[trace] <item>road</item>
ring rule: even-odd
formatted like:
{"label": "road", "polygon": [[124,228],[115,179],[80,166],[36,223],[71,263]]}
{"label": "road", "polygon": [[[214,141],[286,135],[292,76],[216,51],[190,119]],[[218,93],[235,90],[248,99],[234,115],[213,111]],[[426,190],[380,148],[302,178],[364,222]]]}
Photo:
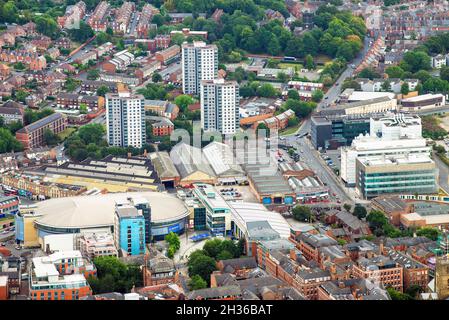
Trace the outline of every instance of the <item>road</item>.
{"label": "road", "polygon": [[[331,199],[337,197],[343,202],[353,203],[356,199],[357,202],[361,201],[354,198],[348,190],[320,156],[319,152],[314,149],[310,142],[306,137],[299,138],[294,135],[303,135],[310,132],[310,118],[307,119],[305,119],[295,134],[287,136],[286,135],[287,143],[296,147],[301,153],[301,160],[305,162],[330,189],[331,194],[336,194],[336,197],[332,196]],[[331,104],[339,97],[344,80],[352,75],[355,70],[351,67],[352,63],[356,66],[360,64],[369,49],[370,38],[366,37],[364,40],[364,49],[359,54],[348,66],[342,73],[335,83],[325,94],[322,101],[317,106],[315,112],[318,112],[325,108],[327,104]]]}
{"label": "road", "polygon": [[[320,156],[318,151],[315,151],[309,140],[305,137],[300,138],[291,136],[286,138],[287,143],[292,145],[300,151],[300,160],[312,169],[320,179],[324,183],[329,187],[331,195],[330,197],[331,201],[336,201],[340,200],[344,203],[353,203],[354,201],[342,183]],[[334,193],[337,196],[333,196]]]}
{"label": "road", "polygon": [[447,193],[449,194],[449,167],[434,153],[433,159],[434,159],[436,165],[437,165],[439,172],[438,183],[441,189],[442,189]]}

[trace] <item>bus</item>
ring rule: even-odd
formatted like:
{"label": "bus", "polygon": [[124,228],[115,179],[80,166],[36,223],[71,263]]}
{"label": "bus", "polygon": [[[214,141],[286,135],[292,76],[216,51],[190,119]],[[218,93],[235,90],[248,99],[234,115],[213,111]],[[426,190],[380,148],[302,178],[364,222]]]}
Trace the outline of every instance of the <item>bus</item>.
{"label": "bus", "polygon": [[3,186],[3,191],[5,196],[7,196],[18,195],[18,191],[9,187],[5,186]]}
{"label": "bus", "polygon": [[296,61],[296,58],[291,56],[284,56],[283,59],[283,61]]}

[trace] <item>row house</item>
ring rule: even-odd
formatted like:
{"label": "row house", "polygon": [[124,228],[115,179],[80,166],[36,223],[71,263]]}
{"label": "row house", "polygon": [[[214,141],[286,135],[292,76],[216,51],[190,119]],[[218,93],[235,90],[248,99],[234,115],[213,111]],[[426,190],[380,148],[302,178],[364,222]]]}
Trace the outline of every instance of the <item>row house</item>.
{"label": "row house", "polygon": [[289,119],[295,118],[295,114],[293,110],[290,109],[276,116],[271,117],[255,123],[253,128],[257,128],[257,127],[260,123],[264,123],[269,129],[283,129],[287,127]]}
{"label": "row house", "polygon": [[111,22],[111,26],[114,32],[123,34],[126,33],[127,29],[128,29],[131,18],[132,13],[135,11],[135,3],[133,2],[124,2],[120,8],[116,10],[115,17],[115,19]]}
{"label": "row house", "polygon": [[32,36],[37,35],[37,25],[33,22],[29,22],[23,25],[22,26],[22,27],[25,31],[27,36]]}
{"label": "row house", "polygon": [[138,36],[144,38],[148,37],[148,33],[150,29],[151,25],[151,20],[153,16],[154,15],[159,13],[159,10],[152,5],[148,3],[146,4],[145,4],[140,15],[140,19],[137,25],[137,29],[136,29]]}
{"label": "row house", "polygon": [[11,46],[11,47],[15,46],[15,43],[16,37],[12,34],[8,32],[6,32],[1,35],[0,34],[0,38],[3,42],[2,46],[3,45]]}
{"label": "row house", "polygon": [[72,42],[69,38],[65,37],[61,37],[54,41],[54,45],[59,48],[70,49],[72,46]]}
{"label": "row house", "polygon": [[47,97],[40,93],[36,93],[30,95],[25,98],[25,102],[28,107],[35,109],[39,108],[39,106],[45,99]]}
{"label": "row house", "polygon": [[161,64],[166,65],[170,64],[172,62],[176,59],[180,57],[181,51],[180,46],[176,45],[174,45],[170,47],[161,51],[156,52],[155,55],[156,60],[158,60]]}
{"label": "row house", "polygon": [[25,30],[22,26],[18,25],[8,25],[7,28],[7,32],[10,33],[16,37],[25,37],[27,34]]}
{"label": "row house", "polygon": [[25,85],[26,81],[27,80],[23,77],[19,75],[14,75],[8,79],[7,82],[8,83],[12,85],[15,89],[19,89]]}
{"label": "row house", "polygon": [[47,85],[39,87],[38,90],[38,92],[42,94],[45,97],[51,96],[53,97],[63,90],[63,86],[61,82],[51,82],[53,83],[48,83]]}
{"label": "row house", "polygon": [[170,35],[158,35],[152,39],[137,39],[135,40],[135,44],[142,44],[140,45],[146,46],[147,50],[151,52],[156,52],[157,50],[161,50],[166,49],[170,46],[171,39]]}
{"label": "row house", "polygon": [[194,36],[201,37],[205,40],[207,40],[208,32],[206,31],[194,31],[189,28],[184,28],[181,30],[173,30],[169,33],[171,37],[175,35],[180,34],[187,38],[188,37]]}
{"label": "row house", "polygon": [[75,94],[67,93],[62,93],[57,96],[56,102],[57,100],[57,107],[61,109],[79,109],[81,105],[86,105],[89,110],[96,110],[104,108],[104,104],[105,102],[103,97],[95,96],[87,96]]}
{"label": "row house", "polygon": [[86,80],[81,83],[81,92],[86,92],[84,93],[91,92],[89,93],[95,92],[101,87],[107,87],[110,93],[117,93],[117,83],[115,82],[100,81],[94,80]]}
{"label": "row house", "polygon": [[[3,174],[0,178],[1,183],[10,187],[27,191],[33,195],[42,195],[48,198],[57,198],[78,196],[86,192],[88,188],[73,185],[61,184],[44,182],[40,180],[36,180],[35,178],[25,175],[11,173],[9,174]],[[39,161],[39,166],[44,162],[52,163],[56,155],[47,155],[49,156],[39,157],[39,159],[31,159],[27,158],[19,163],[19,167],[21,166],[25,167],[27,163],[31,163]]]}
{"label": "row house", "polygon": [[106,19],[108,11],[110,10],[110,6],[107,1],[101,1],[96,7],[90,18],[88,20],[88,24],[93,30],[97,32],[100,31],[106,31],[107,27],[107,19]]}
{"label": "row house", "polygon": [[52,45],[52,41],[51,38],[43,35],[32,40],[31,43],[33,45],[40,51],[45,51]]}
{"label": "row house", "polygon": [[10,71],[10,67],[9,67],[5,64],[0,63],[0,80],[4,80],[5,79],[9,76],[11,72]]}
{"label": "row house", "polygon": [[79,1],[79,2],[72,6],[67,6],[66,11],[64,16],[60,17],[57,18],[57,22],[60,28],[65,29],[71,29],[78,26],[80,22],[84,17],[86,13],[86,5],[83,1]]}
{"label": "row house", "polygon": [[76,60],[74,62],[81,65],[88,64],[90,60],[94,61],[97,60],[97,53],[94,51],[89,51],[76,58]]}
{"label": "row house", "polygon": [[27,79],[29,80],[33,80],[33,79],[40,83],[44,83],[47,84],[55,82],[65,82],[65,81],[67,77],[66,75],[62,73],[57,71],[55,72],[49,72],[37,71],[39,72],[34,72],[26,74]]}
{"label": "row house", "polygon": [[5,83],[0,83],[0,96],[3,97],[9,97],[11,96],[14,89],[14,86],[7,82],[3,82]]}
{"label": "row house", "polygon": [[10,63],[16,63],[21,62],[27,65],[30,70],[36,71],[45,69],[47,65],[45,57],[39,55],[35,53],[31,53],[21,50],[17,51],[3,50],[0,53],[0,61]]}
{"label": "row house", "polygon": [[155,72],[161,69],[161,62],[156,60],[152,60],[154,61],[150,61],[140,68],[135,71],[135,75],[143,82],[145,79],[149,79]]}

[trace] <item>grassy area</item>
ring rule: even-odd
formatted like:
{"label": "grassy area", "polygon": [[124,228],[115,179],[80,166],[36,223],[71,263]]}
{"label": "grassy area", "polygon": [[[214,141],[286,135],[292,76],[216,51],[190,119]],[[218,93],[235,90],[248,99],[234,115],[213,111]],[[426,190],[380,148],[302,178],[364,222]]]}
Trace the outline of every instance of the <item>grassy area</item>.
{"label": "grassy area", "polygon": [[69,137],[70,135],[76,131],[76,128],[70,127],[67,128],[62,132],[58,134],[59,139],[62,141],[63,141]]}
{"label": "grassy area", "polygon": [[278,68],[282,69],[286,69],[290,68],[294,69],[297,68],[299,70],[305,67],[300,63],[293,63],[283,62],[278,64]]}
{"label": "grassy area", "polygon": [[297,126],[289,127],[279,132],[279,135],[283,136],[286,135],[291,135],[295,133],[296,133],[296,132],[299,128],[301,124],[300,122]]}

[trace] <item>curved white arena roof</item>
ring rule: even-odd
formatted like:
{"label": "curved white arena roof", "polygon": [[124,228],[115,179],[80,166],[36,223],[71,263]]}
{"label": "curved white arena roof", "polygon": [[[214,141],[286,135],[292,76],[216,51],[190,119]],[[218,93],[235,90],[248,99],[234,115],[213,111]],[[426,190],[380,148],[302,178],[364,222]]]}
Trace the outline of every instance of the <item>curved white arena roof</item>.
{"label": "curved white arena roof", "polygon": [[187,208],[181,200],[174,196],[169,194],[156,192],[131,192],[127,193],[115,193],[87,196],[83,196],[60,198],[55,198],[38,203],[35,210],[36,214],[41,216],[35,222],[39,225],[57,228],[90,228],[95,227],[110,226],[114,224],[115,203],[126,201],[127,198],[143,198],[149,201],[151,208],[151,215],[152,223],[162,223],[177,220],[186,217],[189,213]]}

